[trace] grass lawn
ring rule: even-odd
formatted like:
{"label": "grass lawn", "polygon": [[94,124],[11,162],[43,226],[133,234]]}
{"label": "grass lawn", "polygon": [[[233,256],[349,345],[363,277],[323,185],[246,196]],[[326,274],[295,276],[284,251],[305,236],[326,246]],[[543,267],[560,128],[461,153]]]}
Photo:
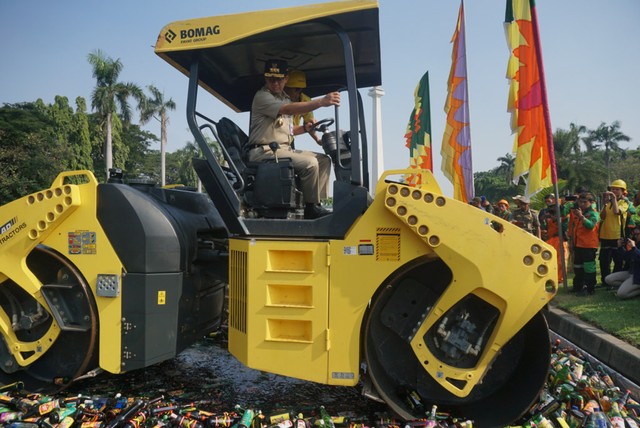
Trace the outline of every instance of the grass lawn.
{"label": "grass lawn", "polygon": [[[640,348],[640,298],[625,300],[616,299],[614,291],[608,291],[602,287],[597,287],[594,295],[582,297],[577,297],[561,286],[556,296],[550,304],[564,310],[634,346]],[[569,280],[569,290],[571,287],[571,280]]]}

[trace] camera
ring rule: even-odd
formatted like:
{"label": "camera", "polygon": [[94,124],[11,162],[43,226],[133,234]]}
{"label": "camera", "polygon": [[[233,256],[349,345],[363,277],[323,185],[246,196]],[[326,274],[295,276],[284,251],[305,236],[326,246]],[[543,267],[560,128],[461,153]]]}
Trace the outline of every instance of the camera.
{"label": "camera", "polygon": [[576,195],[565,195],[564,199],[567,201],[576,201],[578,198],[578,196]]}

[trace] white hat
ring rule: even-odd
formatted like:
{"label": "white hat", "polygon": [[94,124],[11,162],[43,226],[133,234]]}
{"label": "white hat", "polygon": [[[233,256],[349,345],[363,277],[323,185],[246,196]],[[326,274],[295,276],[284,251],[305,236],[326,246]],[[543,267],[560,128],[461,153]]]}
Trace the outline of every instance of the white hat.
{"label": "white hat", "polygon": [[516,196],[511,199],[516,200],[517,200],[522,202],[528,204],[530,203],[530,199],[527,197],[520,195],[518,195]]}

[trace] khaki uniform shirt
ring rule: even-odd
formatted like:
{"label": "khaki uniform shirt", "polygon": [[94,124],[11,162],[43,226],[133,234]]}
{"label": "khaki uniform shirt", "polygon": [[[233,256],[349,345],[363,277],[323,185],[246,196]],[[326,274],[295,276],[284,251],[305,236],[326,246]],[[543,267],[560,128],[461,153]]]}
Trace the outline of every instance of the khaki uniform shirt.
{"label": "khaki uniform shirt", "polygon": [[519,227],[536,236],[537,236],[540,226],[538,217],[538,213],[534,210],[530,209],[529,210],[515,209],[511,214],[510,220],[518,222]]}
{"label": "khaki uniform shirt", "polygon": [[293,116],[289,115],[279,115],[278,113],[282,105],[292,102],[287,95],[283,92],[281,96],[277,96],[272,93],[265,87],[258,91],[254,97],[251,110],[251,116],[248,145],[267,145],[272,142],[276,142],[280,144],[289,144],[293,142]]}

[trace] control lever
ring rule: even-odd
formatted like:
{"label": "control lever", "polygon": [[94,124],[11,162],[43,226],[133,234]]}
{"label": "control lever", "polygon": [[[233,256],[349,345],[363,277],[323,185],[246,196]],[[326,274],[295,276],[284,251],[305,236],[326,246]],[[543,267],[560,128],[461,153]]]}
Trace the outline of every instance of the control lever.
{"label": "control lever", "polygon": [[276,163],[278,163],[279,162],[277,154],[277,150],[279,149],[279,144],[276,142],[272,142],[268,144],[270,145],[269,146],[273,152],[275,159]]}

